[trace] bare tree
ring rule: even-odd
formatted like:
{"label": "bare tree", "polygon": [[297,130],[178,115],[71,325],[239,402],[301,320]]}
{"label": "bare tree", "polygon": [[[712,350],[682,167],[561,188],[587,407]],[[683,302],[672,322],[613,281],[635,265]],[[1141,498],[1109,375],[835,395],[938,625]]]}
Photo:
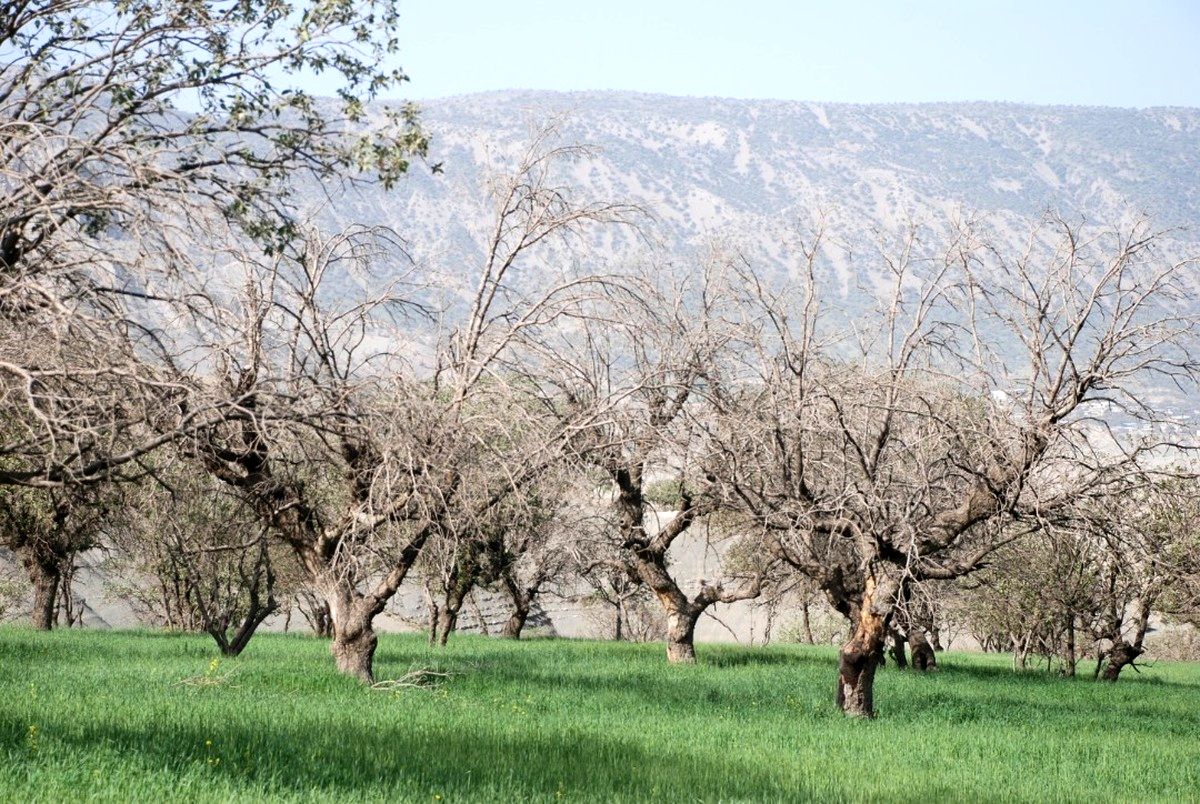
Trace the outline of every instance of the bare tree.
{"label": "bare tree", "polygon": [[[0,279],[0,395],[8,420],[0,439],[0,483],[53,485],[102,479],[148,454],[207,418],[195,399],[179,418],[181,389],[163,372],[158,335],[212,268],[215,257],[206,246],[214,219],[233,219],[251,236],[275,248],[294,230],[285,183],[303,175],[337,179],[365,169],[386,185],[407,169],[409,157],[425,153],[426,141],[411,109],[385,110],[366,128],[364,102],[405,79],[385,63],[396,47],[397,10],[392,0],[279,4],[262,0],[231,2],[52,0],[6,4],[0,12]],[[320,105],[297,83],[313,70],[339,77],[339,101]]]}
{"label": "bare tree", "polygon": [[[332,275],[370,276],[372,265],[399,256],[388,233],[355,230],[330,238],[311,235],[300,254],[278,253],[261,269],[254,264],[238,305],[213,315],[215,332],[241,333],[213,355],[216,392],[236,410],[194,445],[212,473],[237,491],[292,548],[329,606],[334,638],[332,648],[339,669],[366,681],[373,679],[372,661],[377,640],[372,625],[432,538],[461,531],[560,459],[564,445],[577,432],[577,406],[549,398],[517,357],[517,347],[571,318],[595,279],[571,275],[529,291],[512,281],[543,243],[568,242],[598,224],[623,222],[633,210],[617,204],[578,204],[567,186],[554,183],[557,166],[582,154],[579,149],[554,146],[542,131],[507,176],[491,183],[496,215],[466,314],[439,332],[404,330],[386,317],[398,304],[413,309],[413,297],[391,286],[357,303],[330,301],[327,290]],[[413,370],[405,356],[424,351],[429,368]]]}
{"label": "bare tree", "polygon": [[1152,612],[1170,591],[1184,588],[1197,511],[1194,481],[1176,477],[1158,478],[1149,474],[1139,486],[1121,489],[1119,493],[1081,502],[1074,528],[1079,531],[1078,539],[1092,544],[1091,565],[1085,570],[1095,583],[1091,623],[1097,661],[1095,675],[1115,683],[1125,667],[1136,667],[1136,660],[1145,653]]}
{"label": "bare tree", "polygon": [[[41,630],[50,630],[56,622],[61,605],[70,606],[73,571],[77,555],[101,545],[104,529],[121,503],[113,488],[107,484],[89,487],[73,487],[54,489],[11,487],[0,487],[0,544],[12,551],[19,559],[33,591],[32,625]],[[68,607],[68,625],[72,621]]]}
{"label": "bare tree", "polygon": [[591,514],[580,502],[584,498],[577,477],[572,477],[571,467],[568,463],[557,471],[548,473],[529,490],[521,520],[505,529],[493,585],[508,597],[510,605],[509,615],[500,632],[502,638],[519,639],[537,602],[547,591],[560,595],[575,582],[572,554],[590,524]]}
{"label": "bare tree", "polygon": [[307,584],[303,584],[294,595],[294,604],[299,610],[315,636],[322,638],[331,638],[333,634],[333,626],[328,602],[317,591]]}
{"label": "bare tree", "polygon": [[754,317],[749,320],[748,364],[754,368],[728,398],[729,417],[721,431],[725,460],[717,477],[743,513],[778,535],[779,549],[791,563],[818,580],[836,607],[849,611],[855,627],[839,658],[838,703],[848,715],[873,715],[873,678],[893,618],[912,581],[953,579],[978,569],[996,549],[1039,525],[1048,512],[1129,475],[1161,439],[1128,439],[1103,424],[1103,406],[1116,406],[1129,416],[1151,424],[1162,414],[1139,401],[1137,383],[1158,378],[1190,383],[1197,367],[1191,355],[1195,322],[1179,309],[1189,262],[1166,260],[1155,249],[1160,236],[1143,224],[1097,232],[1054,218],[1034,229],[1025,252],[1003,251],[974,227],[958,228],[942,250],[929,251],[916,227],[879,257],[892,290],[882,297],[876,317],[845,333],[832,332],[822,323],[818,266],[823,246],[819,235],[802,245],[804,279],[799,300],[771,294],[747,271]]}
{"label": "bare tree", "polygon": [[[367,169],[387,184],[407,169],[410,157],[424,155],[427,143],[412,109],[387,110],[367,129],[363,102],[405,78],[383,64],[395,47],[396,9],[389,1],[278,4],[267,2],[123,2],[50,0],[6,4],[0,11],[0,256],[0,403],[6,419],[0,431],[0,484],[61,487],[141,473],[155,450],[222,415],[176,383],[160,336],[206,281],[216,257],[207,247],[209,230],[219,221],[232,220],[256,240],[277,248],[293,230],[290,194],[277,190],[300,175],[337,179]],[[319,105],[301,88],[287,86],[314,69],[340,77],[339,102]]]}
{"label": "bare tree", "polygon": [[664,639],[666,630],[661,605],[656,602],[648,589],[637,577],[630,577],[627,569],[615,561],[611,563],[588,561],[580,568],[580,576],[588,591],[578,599],[585,605],[598,608],[601,613],[596,616],[599,633],[606,633],[611,626],[611,639],[618,641],[645,642]]}
{"label": "bare tree", "polygon": [[112,554],[106,565],[120,576],[120,590],[167,627],[210,634],[223,654],[234,657],[242,652],[264,620],[279,609],[278,599],[291,591],[277,581],[277,566],[286,562],[279,545],[272,548],[258,518],[225,487],[194,467],[159,467],[154,480],[129,490],[126,500],[127,509],[119,527],[111,529],[107,544]]}
{"label": "bare tree", "polygon": [[422,557],[424,581],[430,608],[430,643],[444,645],[456,627],[459,613],[471,593],[479,587],[493,590],[508,598],[509,616],[501,627],[500,636],[518,640],[539,595],[550,586],[561,589],[569,577],[571,551],[580,541],[581,519],[588,516],[572,477],[567,454],[562,462],[503,496],[480,516],[474,516],[432,542]]}
{"label": "bare tree", "polygon": [[[670,568],[669,550],[699,521],[708,520],[718,507],[702,470],[706,445],[703,428],[693,422],[705,416],[705,389],[719,378],[723,351],[730,336],[721,319],[723,288],[719,260],[715,258],[695,276],[675,281],[669,266],[657,265],[645,273],[667,274],[662,283],[677,282],[664,290],[647,281],[627,286],[611,300],[613,308],[604,327],[587,327],[575,347],[559,351],[561,381],[574,395],[597,400],[613,400],[611,415],[597,421],[581,456],[605,475],[610,483],[616,527],[617,568],[647,587],[663,607],[667,624],[667,654],[669,662],[695,662],[694,633],[699,617],[714,604],[752,599],[760,594],[763,568],[745,565],[712,582],[703,579],[690,595]],[[658,509],[650,498],[655,484],[671,487],[670,500]],[[705,523],[710,540],[731,543],[734,535]]]}

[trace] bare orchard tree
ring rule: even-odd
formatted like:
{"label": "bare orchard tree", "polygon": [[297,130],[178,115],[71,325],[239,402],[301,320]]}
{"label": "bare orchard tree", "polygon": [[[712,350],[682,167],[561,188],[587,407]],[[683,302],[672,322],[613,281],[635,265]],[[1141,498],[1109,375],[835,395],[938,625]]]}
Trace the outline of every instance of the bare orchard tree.
{"label": "bare orchard tree", "polygon": [[[483,476],[478,481],[467,483],[459,499],[460,504],[453,506],[436,535],[423,553],[421,567],[429,611],[429,639],[431,645],[445,646],[451,634],[457,630],[459,615],[469,596],[479,587],[498,579],[506,530],[517,525],[520,517],[515,513],[513,504],[521,489],[497,489]],[[481,492],[488,496],[495,495],[499,498],[494,502],[468,499],[472,492]]]}
{"label": "bare orchard tree", "polygon": [[302,584],[294,596],[293,603],[309,626],[314,635],[320,638],[330,638],[334,635],[329,604],[322,595],[309,584]]}
{"label": "bare orchard tree", "polygon": [[586,591],[577,599],[593,612],[598,632],[602,634],[611,633],[611,639],[618,641],[643,642],[658,641],[665,637],[666,629],[661,607],[639,578],[630,576],[626,568],[617,563],[588,560],[579,566],[579,576]]}
{"label": "bare orchard tree", "polygon": [[72,577],[77,555],[102,545],[104,528],[112,524],[114,513],[124,505],[113,487],[106,483],[86,487],[74,486],[59,488],[0,487],[0,544],[16,555],[25,571],[33,596],[31,620],[34,628],[49,631],[55,625],[61,606],[70,606]]}
{"label": "bare orchard tree", "polygon": [[[169,429],[163,419],[181,408],[179,391],[164,375],[156,335],[213,268],[206,238],[214,219],[232,219],[259,241],[279,246],[293,229],[285,183],[304,175],[335,179],[366,169],[386,184],[398,177],[427,146],[411,110],[386,110],[366,128],[364,102],[405,79],[386,64],[396,47],[397,9],[391,0],[278,3],[274,2],[49,0],[5,4],[0,11],[0,345],[0,399],[7,416],[0,445],[0,483],[54,485],[105,478],[206,419],[195,400]],[[337,77],[339,101],[318,105],[299,83],[313,70]]]}
{"label": "bare orchard tree", "polygon": [[1080,516],[1073,526],[1080,531],[1079,538],[1094,545],[1089,575],[1094,581],[1092,625],[1096,659],[1095,676],[1115,683],[1126,667],[1137,668],[1136,661],[1146,652],[1152,612],[1174,592],[1186,589],[1188,566],[1194,546],[1198,507],[1195,481],[1176,477],[1159,478],[1149,473],[1141,485],[1088,501],[1077,507]]}
{"label": "bare orchard tree", "polygon": [[1106,430],[1099,414],[1114,405],[1135,419],[1152,424],[1162,413],[1140,402],[1137,384],[1157,378],[1190,383],[1196,372],[1192,341],[1197,324],[1178,304],[1187,291],[1187,261],[1166,260],[1158,251],[1160,236],[1143,223],[1099,232],[1053,218],[1033,228],[1025,251],[1011,252],[974,227],[958,227],[938,250],[923,243],[921,230],[912,228],[873,266],[891,285],[874,314],[856,323],[852,332],[832,332],[822,322],[821,234],[801,246],[805,270],[798,298],[771,294],[747,271],[751,314],[747,326],[747,375],[727,398],[728,416],[720,430],[724,459],[713,475],[725,485],[725,498],[778,538],[779,548],[834,596],[845,593],[855,627],[839,658],[837,702],[849,715],[872,716],[874,675],[897,607],[913,581],[953,579],[978,570],[991,553],[1100,484],[1110,486],[1137,470],[1137,459],[1162,443]]}
{"label": "bare orchard tree", "polygon": [[[446,497],[457,492],[454,453],[461,441],[447,430],[438,398],[419,384],[397,379],[395,359],[372,350],[370,345],[394,339],[380,316],[396,299],[390,293],[342,308],[326,306],[327,283],[332,274],[363,268],[387,246],[367,232],[350,232],[326,240],[313,235],[303,256],[294,261],[282,254],[261,273],[252,273],[237,304],[215,314],[214,340],[221,350],[207,361],[215,367],[209,391],[227,400],[237,412],[198,435],[189,450],[294,551],[315,589],[328,602],[334,635],[332,650],[340,670],[370,682],[376,638],[371,624],[394,594],[437,525]],[[234,335],[222,344],[217,335]]]}
{"label": "bare orchard tree", "polygon": [[[691,594],[671,570],[669,552],[679,539],[718,508],[701,471],[706,443],[703,430],[693,420],[705,417],[705,389],[717,380],[723,352],[730,336],[721,319],[721,301],[726,293],[717,259],[693,277],[676,280],[663,265],[653,269],[677,284],[664,290],[648,282],[635,284],[614,297],[606,325],[587,327],[575,346],[559,350],[561,383],[572,395],[599,400],[613,400],[612,414],[598,421],[581,455],[608,478],[617,527],[613,535],[617,548],[617,569],[649,588],[664,609],[667,625],[667,658],[672,663],[695,662],[694,633],[699,617],[714,604],[751,599],[761,592],[762,568],[745,567],[725,579],[703,580]],[[656,507],[650,498],[652,486],[664,484],[673,490],[664,505]],[[728,543],[732,537],[706,524],[705,533]]]}
{"label": "bare orchard tree", "polygon": [[[905,596],[900,599],[890,629],[893,645],[891,652],[898,667],[904,669],[911,658],[911,667],[915,670],[922,672],[938,669],[934,646],[930,641],[930,634],[934,632],[934,611],[924,584],[912,583],[907,587]],[[911,653],[909,658],[904,653],[905,644]]]}
{"label": "bare orchard tree", "polygon": [[113,529],[109,539],[111,556],[107,565],[119,573],[125,593],[137,596],[142,608],[169,628],[208,633],[225,656],[238,656],[245,648],[261,623],[276,612],[289,590],[278,583],[277,567],[289,558],[278,545],[272,546],[258,517],[228,489],[195,467],[177,466],[156,471],[155,482],[146,482],[126,493],[127,512],[120,527]]}
{"label": "bare orchard tree", "polygon": [[[430,642],[444,646],[455,629],[462,606],[476,588],[488,588],[509,599],[510,613],[499,634],[506,638],[519,638],[537,598],[545,588],[566,582],[579,519],[578,499],[572,499],[570,468],[565,458],[562,463],[499,496],[495,504],[469,519],[454,521],[429,546],[422,558],[425,589],[430,609]],[[486,483],[471,484],[476,488],[487,488]]]}
{"label": "bare orchard tree", "polygon": [[537,602],[548,593],[564,596],[575,584],[573,553],[592,524],[593,514],[582,501],[586,500],[586,482],[570,464],[563,464],[545,475],[527,491],[521,517],[514,525],[505,529],[493,586],[507,596],[510,605],[509,614],[500,632],[502,638],[519,639]]}
{"label": "bare orchard tree", "polygon": [[[387,319],[399,304],[413,310],[413,296],[391,285],[358,302],[330,299],[330,283],[353,287],[379,285],[377,269],[394,270],[399,251],[388,233],[352,230],[330,238],[311,234],[295,256],[288,250],[247,264],[249,275],[235,305],[217,306],[206,340],[213,344],[211,390],[236,409],[223,423],[208,429],[193,447],[211,473],[234,489],[295,552],[312,583],[329,604],[333,630],[332,650],[339,670],[370,682],[377,639],[372,622],[394,595],[430,539],[477,518],[559,460],[565,443],[575,436],[579,406],[548,398],[515,357],[518,338],[529,340],[573,317],[597,280],[532,265],[542,245],[568,243],[597,225],[623,222],[632,210],[621,205],[577,203],[569,187],[555,183],[559,167],[580,155],[579,149],[553,146],[544,135],[518,157],[514,170],[490,184],[496,214],[465,313],[434,333]],[[405,355],[434,364],[428,370],[414,369]],[[524,270],[537,267],[540,276],[516,282]]]}
{"label": "bare orchard tree", "polygon": [[577,509],[571,537],[566,547],[566,587],[563,598],[583,606],[594,624],[596,635],[618,641],[644,642],[661,640],[665,635],[665,624],[661,606],[636,573],[631,573],[620,542],[618,520],[611,504],[612,495],[611,484],[606,474],[587,464],[580,464],[579,490],[573,495]]}

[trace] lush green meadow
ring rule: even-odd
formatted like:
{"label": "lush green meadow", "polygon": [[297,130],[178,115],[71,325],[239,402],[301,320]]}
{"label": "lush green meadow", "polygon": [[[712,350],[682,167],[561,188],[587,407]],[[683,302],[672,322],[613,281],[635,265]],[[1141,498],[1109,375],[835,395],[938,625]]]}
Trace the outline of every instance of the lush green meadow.
{"label": "lush green meadow", "polygon": [[697,667],[667,667],[659,646],[546,640],[516,643],[458,636],[447,650],[429,649],[420,637],[384,637],[377,657],[380,677],[398,677],[415,668],[435,668],[450,674],[438,688],[371,691],[335,674],[324,643],[311,638],[261,634],[239,659],[213,663],[214,647],[207,638],[149,633],[54,632],[0,629],[0,794],[3,800],[241,800],[326,798],[387,801],[913,799],[1197,800],[1200,796],[1200,665],[1158,664],[1113,686],[1012,673],[1001,658],[947,654],[940,673],[924,677],[887,668],[877,680],[878,720],[849,722],[831,704],[835,654],[816,648],[701,646]]}

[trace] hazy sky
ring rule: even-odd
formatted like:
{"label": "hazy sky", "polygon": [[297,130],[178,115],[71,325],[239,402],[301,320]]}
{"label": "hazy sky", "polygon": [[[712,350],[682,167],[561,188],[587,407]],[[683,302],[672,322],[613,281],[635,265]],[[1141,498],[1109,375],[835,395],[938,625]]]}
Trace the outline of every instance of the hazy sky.
{"label": "hazy sky", "polygon": [[1130,106],[1171,105],[1200,106],[1200,0],[1040,0],[960,0],[828,2],[791,2],[776,0],[401,0],[403,32],[400,62],[412,79],[403,95],[418,99],[495,89],[518,88],[567,90],[616,89],[685,95],[862,102],[985,100]]}

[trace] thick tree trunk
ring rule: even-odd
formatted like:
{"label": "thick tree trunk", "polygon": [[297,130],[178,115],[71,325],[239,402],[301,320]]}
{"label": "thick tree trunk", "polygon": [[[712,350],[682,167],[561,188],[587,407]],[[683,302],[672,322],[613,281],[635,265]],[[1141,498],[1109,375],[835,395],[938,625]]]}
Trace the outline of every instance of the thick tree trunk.
{"label": "thick tree trunk", "polygon": [[57,565],[31,560],[25,563],[33,587],[34,602],[31,618],[32,626],[40,630],[49,631],[55,625],[57,596],[60,585],[60,574]]}
{"label": "thick tree trunk", "polygon": [[878,584],[874,577],[867,576],[862,602],[851,638],[842,648],[839,656],[838,683],[836,696],[837,704],[847,716],[874,718],[873,684],[880,657],[884,651],[888,622],[898,589],[897,583],[886,581]]}
{"label": "thick tree trunk", "polygon": [[500,637],[508,639],[519,639],[523,630],[529,614],[529,606],[523,606],[517,605],[514,609],[505,623],[500,633]]}
{"label": "thick tree trunk", "polygon": [[674,664],[688,664],[695,663],[696,659],[694,644],[694,630],[700,613],[681,609],[672,609],[668,611],[666,644],[668,662]]}
{"label": "thick tree trunk", "polygon": [[913,625],[908,634],[908,641],[912,657],[912,665],[914,669],[924,672],[938,669],[935,653],[921,628]]}
{"label": "thick tree trunk", "polygon": [[847,716],[874,717],[873,698],[873,683],[878,664],[879,651],[882,647],[882,637],[875,638],[871,630],[856,629],[855,634],[842,648],[839,657],[837,704]]}
{"label": "thick tree trunk", "polygon": [[346,589],[336,589],[326,596],[330,606],[330,613],[333,624],[333,637],[331,649],[338,670],[367,684],[374,684],[373,659],[378,640],[373,628],[373,618],[377,612],[363,599]]}
{"label": "thick tree trunk", "polygon": [[336,627],[331,647],[338,671],[356,678],[366,684],[374,684],[373,659],[377,643],[377,636],[369,625],[351,635],[339,634]]}
{"label": "thick tree trunk", "polygon": [[1133,664],[1143,651],[1121,639],[1113,645],[1108,654],[1108,662],[1103,672],[1102,681],[1116,682],[1125,667]]}
{"label": "thick tree trunk", "polygon": [[448,604],[439,610],[436,626],[436,644],[443,647],[447,645],[449,636],[456,628],[458,614],[458,610]]}
{"label": "thick tree trunk", "polygon": [[1108,662],[1102,677],[1104,681],[1116,682],[1125,666],[1132,666],[1145,651],[1144,644],[1146,635],[1149,630],[1149,621],[1154,595],[1144,594],[1134,601],[1132,623],[1135,628],[1131,643],[1120,636],[1120,620],[1114,616],[1113,644],[1108,653]]}

